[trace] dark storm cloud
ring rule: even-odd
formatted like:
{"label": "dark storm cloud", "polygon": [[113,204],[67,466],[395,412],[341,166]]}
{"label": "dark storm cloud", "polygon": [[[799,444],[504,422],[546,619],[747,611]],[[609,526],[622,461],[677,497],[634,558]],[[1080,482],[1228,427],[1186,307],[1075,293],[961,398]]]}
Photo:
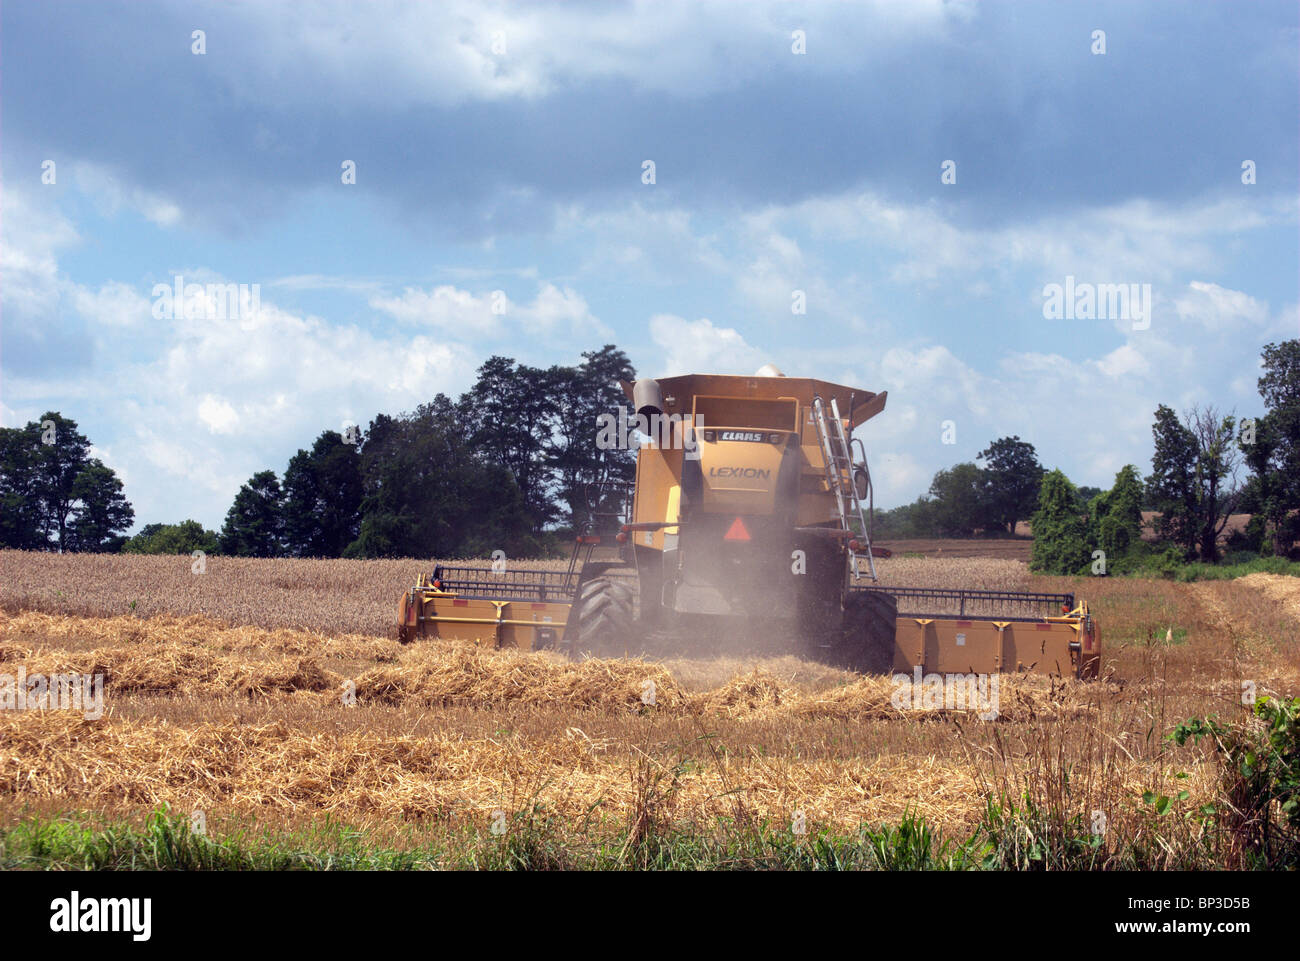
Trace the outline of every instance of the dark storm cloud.
{"label": "dark storm cloud", "polygon": [[[557,204],[598,205],[624,200],[722,210],[788,203],[861,185],[906,203],[936,197],[955,203],[955,218],[990,223],[1130,199],[1175,200],[1234,188],[1243,158],[1259,164],[1261,194],[1297,190],[1297,109],[1296,6],[1289,4],[1120,5],[994,4],[934,35],[911,35],[897,46],[866,51],[832,71],[775,46],[770,68],[753,70],[743,84],[720,82],[694,93],[668,92],[629,75],[560,79],[544,95],[438,103],[394,96],[396,77],[368,63],[351,78],[354,94],[340,98],[305,65],[270,48],[237,7],[199,8],[126,4],[21,4],[3,6],[3,109],[6,176],[49,155],[102,164],[125,182],[166,196],[217,230],[236,231],[275,215],[309,191],[335,188],[344,158],[358,162],[358,189],[379,199],[416,231],[465,238],[546,228]],[[207,29],[208,55],[192,56],[189,35],[195,24]],[[957,161],[958,189],[939,188],[940,163]],[[658,182],[651,192],[638,181],[643,159],[656,161]],[[1091,30],[1106,30],[1107,55],[1089,53]],[[359,32],[375,14],[368,5],[349,8]]]}

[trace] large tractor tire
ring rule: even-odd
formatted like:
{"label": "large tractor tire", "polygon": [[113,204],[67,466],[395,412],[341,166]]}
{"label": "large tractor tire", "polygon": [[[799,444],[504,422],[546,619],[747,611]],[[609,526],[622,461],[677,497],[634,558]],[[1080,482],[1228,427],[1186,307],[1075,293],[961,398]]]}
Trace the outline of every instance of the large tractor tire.
{"label": "large tractor tire", "polygon": [[604,577],[594,577],[583,585],[576,604],[578,624],[576,638],[571,650],[575,657],[621,657],[634,649],[636,640],[634,601],[632,589],[621,581]]}
{"label": "large tractor tire", "polygon": [[804,575],[796,578],[796,628],[800,638],[804,656],[823,663],[837,664],[840,659],[844,618],[842,599],[846,577],[846,562],[842,547],[823,538],[809,537],[795,542],[807,562]]}
{"label": "large tractor tire", "polygon": [[895,639],[897,616],[897,601],[893,595],[883,591],[861,591],[848,594],[844,604],[842,633],[838,647],[838,660],[843,667],[862,673],[887,674],[892,670],[896,648]]}

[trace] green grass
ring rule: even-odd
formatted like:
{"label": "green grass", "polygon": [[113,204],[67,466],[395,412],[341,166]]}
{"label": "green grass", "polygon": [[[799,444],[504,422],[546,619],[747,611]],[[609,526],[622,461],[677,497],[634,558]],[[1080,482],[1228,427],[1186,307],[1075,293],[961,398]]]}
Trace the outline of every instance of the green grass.
{"label": "green grass", "polygon": [[1256,573],[1267,573],[1294,576],[1300,576],[1300,562],[1290,561],[1284,558],[1269,557],[1267,558],[1256,558],[1248,562],[1225,564],[1190,563],[1179,566],[1173,575],[1176,580],[1186,582],[1201,580],[1218,580],[1233,579]]}
{"label": "green grass", "polygon": [[1149,643],[1156,645],[1181,645],[1186,643],[1189,633],[1187,628],[1170,626],[1166,623],[1161,623],[1154,626],[1147,626],[1139,629],[1139,637],[1143,636],[1143,630]]}
{"label": "green grass", "polygon": [[189,819],[160,810],[154,812],[142,828],[121,822],[96,827],[70,818],[30,818],[0,832],[0,869],[165,870],[315,870],[410,869],[422,867],[421,852],[368,848],[359,832],[329,826],[311,836],[293,837],[254,836],[238,831],[217,839],[193,832]]}
{"label": "green grass", "polygon": [[[1130,840],[1111,849],[1076,816],[1067,817],[1041,809],[1027,799],[1016,801],[990,801],[979,825],[967,838],[947,838],[916,817],[904,816],[899,823],[839,834],[811,829],[806,835],[795,835],[788,824],[744,823],[723,819],[705,829],[698,825],[656,825],[647,831],[594,835],[559,823],[542,810],[518,815],[499,838],[478,829],[447,830],[399,849],[368,843],[362,831],[329,823],[285,834],[236,829],[219,837],[194,833],[188,818],[157,809],[142,826],[119,821],[93,825],[77,818],[29,817],[0,831],[0,870],[578,870],[1082,870],[1216,867],[1209,843],[1191,845],[1150,831],[1141,845]],[[1177,844],[1181,855],[1171,866],[1168,852]]]}
{"label": "green grass", "polygon": [[1172,563],[1156,554],[1143,557],[1122,558],[1111,566],[1110,574],[1137,578],[1164,579],[1186,582],[1209,580],[1229,580],[1255,573],[1268,573],[1300,577],[1300,562],[1277,557],[1257,557],[1244,561],[1211,564],[1199,562]]}
{"label": "green grass", "polygon": [[95,828],[67,819],[31,818],[0,832],[0,868],[54,870],[607,870],[616,869],[685,870],[765,869],[790,870],[945,870],[979,866],[962,845],[939,838],[920,820],[905,817],[897,827],[866,828],[851,837],[811,831],[804,837],[768,824],[740,826],[723,819],[708,832],[685,825],[632,838],[627,831],[601,837],[567,834],[545,817],[519,818],[501,838],[479,831],[450,832],[402,851],[366,845],[360,836],[345,829],[279,838],[238,833],[218,839],[192,833],[188,819],[157,811],[142,828],[118,822]]}

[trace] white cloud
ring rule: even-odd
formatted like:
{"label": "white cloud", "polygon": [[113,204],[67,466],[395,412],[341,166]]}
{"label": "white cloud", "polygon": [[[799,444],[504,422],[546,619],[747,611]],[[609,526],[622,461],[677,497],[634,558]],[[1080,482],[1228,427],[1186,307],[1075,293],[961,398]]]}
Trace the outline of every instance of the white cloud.
{"label": "white cloud", "polygon": [[239,416],[233,406],[223,398],[218,398],[211,395],[204,395],[198,407],[198,417],[208,428],[211,433],[231,434],[238,424]]}
{"label": "white cloud", "polygon": [[0,294],[3,298],[3,310],[8,318],[46,315],[53,310],[59,299],[58,254],[81,239],[72,224],[56,209],[53,189],[29,191],[11,182],[6,183],[0,198],[0,212],[4,228],[0,236]]}
{"label": "white cloud", "polygon": [[661,377],[692,373],[750,374],[769,361],[763,352],[747,344],[743,336],[733,328],[717,328],[706,317],[692,322],[670,314],[658,314],[649,319],[652,339],[663,350],[664,358]]}
{"label": "white cloud", "polygon": [[910,453],[883,449],[879,454],[869,455],[874,497],[877,506],[885,505],[894,506],[914,500],[919,493],[927,490],[934,471],[924,466]]}
{"label": "white cloud", "polygon": [[301,275],[291,275],[274,279],[266,283],[265,286],[298,291],[305,290],[343,290],[353,292],[372,292],[381,289],[381,285],[378,281],[330,276],[318,274],[303,274]]}
{"label": "white cloud", "polygon": [[517,316],[520,327],[525,330],[537,329],[544,333],[549,333],[559,328],[564,328],[573,333],[591,332],[606,335],[612,333],[609,328],[592,315],[585,299],[570,287],[558,288],[550,283],[545,283],[531,303],[512,311],[512,315]]}
{"label": "white cloud", "polygon": [[935,432],[939,432],[938,421],[971,415],[981,419],[988,415],[993,397],[984,378],[953,354],[947,347],[935,345],[919,349],[891,348],[884,352],[879,361],[876,383],[884,385],[896,396],[926,399],[929,406],[940,416],[936,421]]}
{"label": "white cloud", "polygon": [[94,324],[109,327],[129,326],[150,320],[151,314],[151,301],[130,285],[114,281],[110,281],[94,291],[73,284],[71,300],[76,311]]}
{"label": "white cloud", "polygon": [[1244,332],[1246,328],[1258,328],[1268,321],[1267,306],[1244,292],[1227,289],[1211,282],[1192,281],[1188,286],[1189,292],[1175,300],[1174,306],[1179,319],[1191,321],[1211,331],[1238,330]]}
{"label": "white cloud", "polygon": [[1102,373],[1112,378],[1119,378],[1134,375],[1144,375],[1150,372],[1150,365],[1142,354],[1131,344],[1125,344],[1101,358],[1097,363]]}
{"label": "white cloud", "polygon": [[[891,203],[871,193],[853,191],[784,207],[773,206],[741,216],[740,229],[718,236],[705,220],[681,210],[569,211],[556,232],[568,241],[592,236],[597,252],[582,270],[598,274],[616,269],[614,253],[635,245],[640,254],[629,269],[639,282],[661,286],[676,298],[675,285],[709,289],[719,312],[741,305],[743,322],[688,321],[667,312],[651,319],[651,339],[662,350],[664,374],[706,371],[749,373],[770,359],[792,375],[815,376],[891,393],[888,409],[863,429],[885,506],[916,497],[935,470],[974,456],[994,438],[1016,434],[1036,445],[1044,464],[1063,467],[1077,483],[1107,484],[1126,462],[1146,471],[1150,456],[1152,411],[1163,401],[1179,410],[1209,400],[1244,411],[1255,410],[1256,354],[1266,340],[1296,335],[1296,306],[1273,312],[1263,299],[1202,278],[1227,272],[1222,252],[1245,237],[1297,221],[1293,202],[1262,206],[1232,198],[1200,200],[1179,206],[1137,201],[1001,226],[971,226],[951,220],[937,206]],[[1153,317],[1147,331],[1123,320],[1045,329],[1041,326],[1042,284],[1071,274],[1080,282],[1152,283]],[[973,293],[1003,302],[1009,319],[976,338],[961,310]],[[917,287],[949,292],[957,313],[943,320],[925,308],[919,322],[905,311],[918,301]],[[791,290],[808,291],[809,316],[790,318]],[[941,423],[956,422],[958,444],[941,445]]]}
{"label": "white cloud", "polygon": [[370,300],[370,307],[387,313],[405,324],[435,328],[446,333],[470,336],[497,336],[501,327],[501,316],[493,312],[492,295],[478,296],[450,285],[441,285],[430,291],[408,286],[399,297],[374,296]]}
{"label": "white cloud", "polygon": [[[812,300],[816,306],[825,308],[824,292],[818,279],[812,275],[797,241],[773,229],[765,229],[750,238],[756,250],[754,258],[748,265],[738,270],[736,276],[736,289],[741,298],[768,318],[785,320],[808,316],[792,314],[794,291],[802,291],[804,295],[804,310],[808,309],[808,301]],[[815,292],[808,289],[813,285],[820,287]]]}
{"label": "white cloud", "polygon": [[533,331],[549,334],[561,329],[574,334],[588,333],[609,334],[609,329],[592,314],[585,299],[568,286],[561,288],[548,282],[541,285],[532,302],[524,304],[512,303],[502,290],[478,294],[449,285],[441,285],[430,291],[408,286],[400,296],[373,296],[369,305],[408,325],[431,327],[449,334],[473,338],[503,336],[507,324],[522,333]]}
{"label": "white cloud", "polygon": [[666,286],[677,284],[685,271],[701,268],[729,275],[733,265],[717,248],[717,237],[698,231],[696,219],[689,212],[679,209],[648,209],[641,203],[635,202],[620,207],[591,210],[576,205],[559,209],[554,231],[557,242],[578,246],[584,254],[579,273],[598,276],[612,274],[626,280]]}
{"label": "white cloud", "polygon": [[[219,524],[240,482],[266,467],[282,472],[289,455],[323,430],[383,412],[395,414],[429,400],[439,391],[455,394],[467,387],[473,371],[472,352],[439,336],[398,331],[387,335],[288,311],[263,298],[256,314],[220,319],[179,317],[130,329],[91,325],[98,363],[93,381],[82,376],[58,379],[12,374],[5,380],[6,418],[17,418],[47,401],[73,415],[93,404],[97,418],[118,426],[116,434],[91,433],[96,442],[112,446],[114,467],[133,479],[127,495],[136,505],[139,523],[195,516],[207,524]],[[123,285],[106,285],[106,292],[73,291],[91,314],[109,304],[144,298]],[[194,270],[186,276],[219,280],[208,271]]]}
{"label": "white cloud", "polygon": [[[1074,213],[1065,221],[1056,213],[1038,220],[993,227],[965,227],[948,220],[934,206],[894,203],[868,191],[821,197],[764,212],[765,221],[773,227],[798,228],[816,237],[842,242],[855,241],[893,251],[891,277],[897,284],[951,284],[957,276],[1005,277],[1020,267],[1038,271],[1044,282],[1061,282],[1070,274],[1082,282],[1167,284],[1186,271],[1210,271],[1220,266],[1222,252],[1214,238],[1271,225],[1296,223],[1295,201],[1278,201],[1267,207],[1237,199],[1210,199],[1174,207],[1141,199]],[[1036,300],[1041,295],[1041,285],[1028,291]]]}
{"label": "white cloud", "polygon": [[137,213],[156,225],[162,227],[172,227],[182,220],[182,208],[167,198],[136,186],[125,186],[109,168],[80,160],[72,165],[73,180],[78,189],[89,196],[103,214],[110,216],[115,215],[124,208]]}

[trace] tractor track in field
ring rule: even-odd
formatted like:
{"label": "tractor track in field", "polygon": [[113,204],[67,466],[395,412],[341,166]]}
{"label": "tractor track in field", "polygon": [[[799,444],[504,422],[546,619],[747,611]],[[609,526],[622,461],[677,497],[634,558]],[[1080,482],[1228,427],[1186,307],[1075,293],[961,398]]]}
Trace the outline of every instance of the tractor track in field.
{"label": "tractor track in field", "polygon": [[1234,673],[1239,677],[1261,676],[1272,677],[1300,673],[1285,651],[1279,647],[1279,632],[1293,640],[1300,623],[1300,579],[1280,575],[1254,574],[1234,580],[1194,582],[1188,585],[1190,598],[1208,616],[1204,619],[1226,625],[1230,648],[1228,654]]}

